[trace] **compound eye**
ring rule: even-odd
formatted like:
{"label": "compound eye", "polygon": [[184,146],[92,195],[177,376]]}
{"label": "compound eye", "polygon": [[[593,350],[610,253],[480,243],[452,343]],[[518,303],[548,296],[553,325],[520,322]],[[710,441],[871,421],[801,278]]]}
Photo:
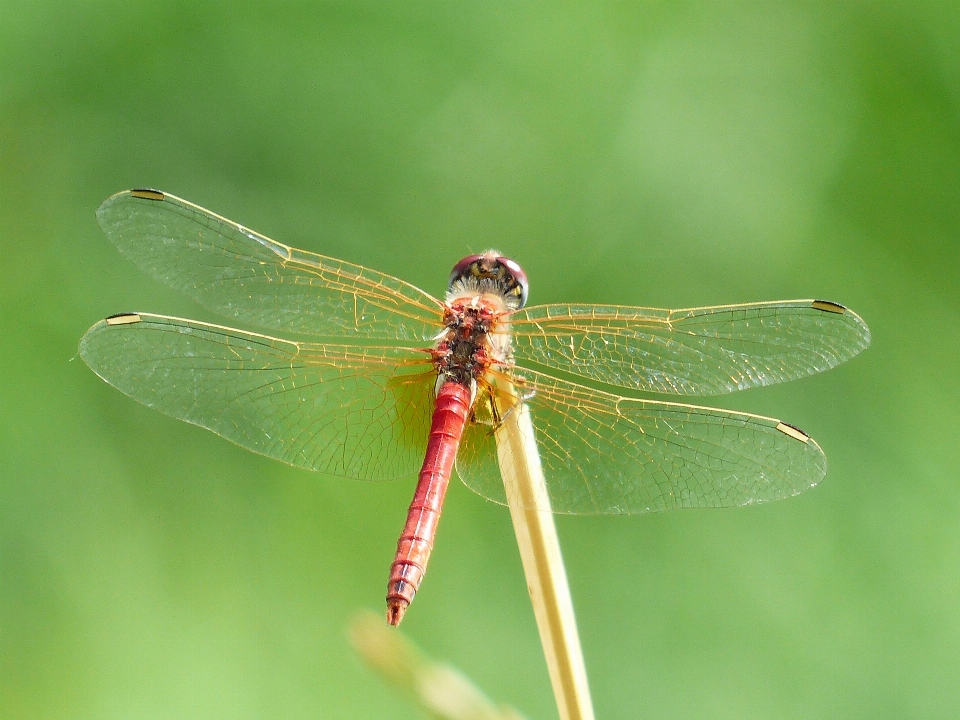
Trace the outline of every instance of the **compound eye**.
{"label": "compound eye", "polygon": [[529,287],[527,279],[524,273],[522,279],[518,279],[519,299],[518,309],[522,308],[526,305],[528,298]]}
{"label": "compound eye", "polygon": [[460,260],[453,268],[450,275],[448,286],[452,286],[455,281],[463,277],[474,264],[481,260],[483,256],[478,254],[468,256]]}
{"label": "compound eye", "polygon": [[524,307],[528,297],[529,283],[525,272],[518,263],[508,258],[500,257],[499,261],[504,268],[509,272],[516,284],[515,291],[518,295],[519,299],[519,304],[518,308]]}

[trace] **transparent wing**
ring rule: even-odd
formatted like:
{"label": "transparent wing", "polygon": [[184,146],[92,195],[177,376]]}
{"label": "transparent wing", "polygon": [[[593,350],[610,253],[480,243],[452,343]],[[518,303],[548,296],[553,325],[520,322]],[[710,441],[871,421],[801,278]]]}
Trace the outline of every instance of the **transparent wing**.
{"label": "transparent wing", "polygon": [[832,368],[864,350],[870,343],[869,329],[857,314],[841,306],[827,301],[799,300],[676,310],[592,305],[541,305],[516,312],[511,318],[515,359],[519,364],[532,363],[624,388],[668,394],[711,395],[796,379]]}
{"label": "transparent wing", "polygon": [[435,373],[426,353],[399,348],[365,347],[292,342],[204,323],[148,314],[128,314],[106,319],[91,327],[81,340],[80,355],[101,378],[138,401],[171,416],[204,427],[245,448],[295,466],[352,478],[383,480],[415,475],[423,459],[433,405]]}
{"label": "transparent wing", "polygon": [[419,341],[435,336],[442,326],[442,306],[436,299],[406,282],[360,266],[283,245],[242,226],[174,196],[156,191],[136,190],[118,193],[105,201],[96,212],[102,229],[119,250],[147,273],[220,314],[272,330],[328,337],[345,335],[386,341]]}
{"label": "transparent wing", "polygon": [[[529,405],[553,512],[573,514],[633,514],[677,508],[741,506],[792,496],[818,483],[826,474],[826,460],[818,444],[796,428],[769,418],[690,405],[625,398],[524,370],[521,378],[514,378],[518,395]],[[490,418],[490,389],[479,396],[474,421],[466,431],[457,463],[458,474],[467,486],[484,497],[504,505],[506,501]],[[517,399],[498,395],[497,407],[510,408]]]}

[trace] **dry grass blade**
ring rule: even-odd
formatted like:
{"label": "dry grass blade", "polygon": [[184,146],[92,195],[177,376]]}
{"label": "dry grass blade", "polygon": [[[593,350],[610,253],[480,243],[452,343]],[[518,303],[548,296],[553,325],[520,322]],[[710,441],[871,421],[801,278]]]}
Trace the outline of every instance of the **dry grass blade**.
{"label": "dry grass blade", "polygon": [[351,623],[350,639],[355,649],[367,665],[379,673],[385,680],[410,697],[434,717],[440,720],[526,720],[519,712],[510,707],[498,707],[463,675],[451,666],[430,660],[397,630],[385,626],[380,616],[365,612],[358,614]]}
{"label": "dry grass blade", "polygon": [[[572,603],[555,526],[541,466],[529,410],[522,402],[506,413],[496,432],[498,457],[522,561],[561,720],[593,720],[594,715]],[[512,388],[502,388],[506,396],[517,397]]]}

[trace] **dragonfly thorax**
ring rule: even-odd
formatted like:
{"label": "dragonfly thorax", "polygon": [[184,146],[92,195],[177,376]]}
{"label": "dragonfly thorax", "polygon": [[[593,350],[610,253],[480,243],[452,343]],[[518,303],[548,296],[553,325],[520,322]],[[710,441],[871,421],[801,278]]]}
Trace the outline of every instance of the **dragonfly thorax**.
{"label": "dragonfly thorax", "polygon": [[444,319],[446,329],[441,335],[433,353],[440,383],[451,380],[472,387],[486,372],[491,365],[502,365],[509,362],[509,334],[504,331],[505,322],[500,318],[509,311],[501,297],[488,294],[466,294],[449,302]]}

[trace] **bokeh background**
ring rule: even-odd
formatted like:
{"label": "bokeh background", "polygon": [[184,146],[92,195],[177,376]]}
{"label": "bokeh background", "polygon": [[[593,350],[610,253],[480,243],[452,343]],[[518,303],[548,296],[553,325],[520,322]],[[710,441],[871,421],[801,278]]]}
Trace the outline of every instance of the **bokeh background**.
{"label": "bokeh background", "polygon": [[[374,485],[317,476],[245,452],[212,434],[151,412],[104,384],[75,355],[86,327],[114,312],[140,310],[218,320],[140,272],[106,241],[93,216],[100,201],[118,190],[144,185],[168,190],[287,243],[381,269],[438,294],[459,257],[493,246],[522,262],[532,281],[532,302],[578,301],[676,307],[801,297],[822,297],[849,305],[869,322],[874,345],[860,357],[820,377],[714,399],[716,405],[783,417],[819,439],[831,471],[821,486],[791,500],[753,508],[622,518],[558,519],[598,718],[960,718],[960,241],[960,5],[953,3],[474,3],[2,2],[0,8],[0,712],[2,718],[393,718],[420,712],[357,661],[345,636],[350,617],[361,607],[381,612],[386,575],[414,482]],[[452,662],[495,698],[539,719],[556,714],[507,512],[453,484],[427,581],[401,628],[432,656]]]}

